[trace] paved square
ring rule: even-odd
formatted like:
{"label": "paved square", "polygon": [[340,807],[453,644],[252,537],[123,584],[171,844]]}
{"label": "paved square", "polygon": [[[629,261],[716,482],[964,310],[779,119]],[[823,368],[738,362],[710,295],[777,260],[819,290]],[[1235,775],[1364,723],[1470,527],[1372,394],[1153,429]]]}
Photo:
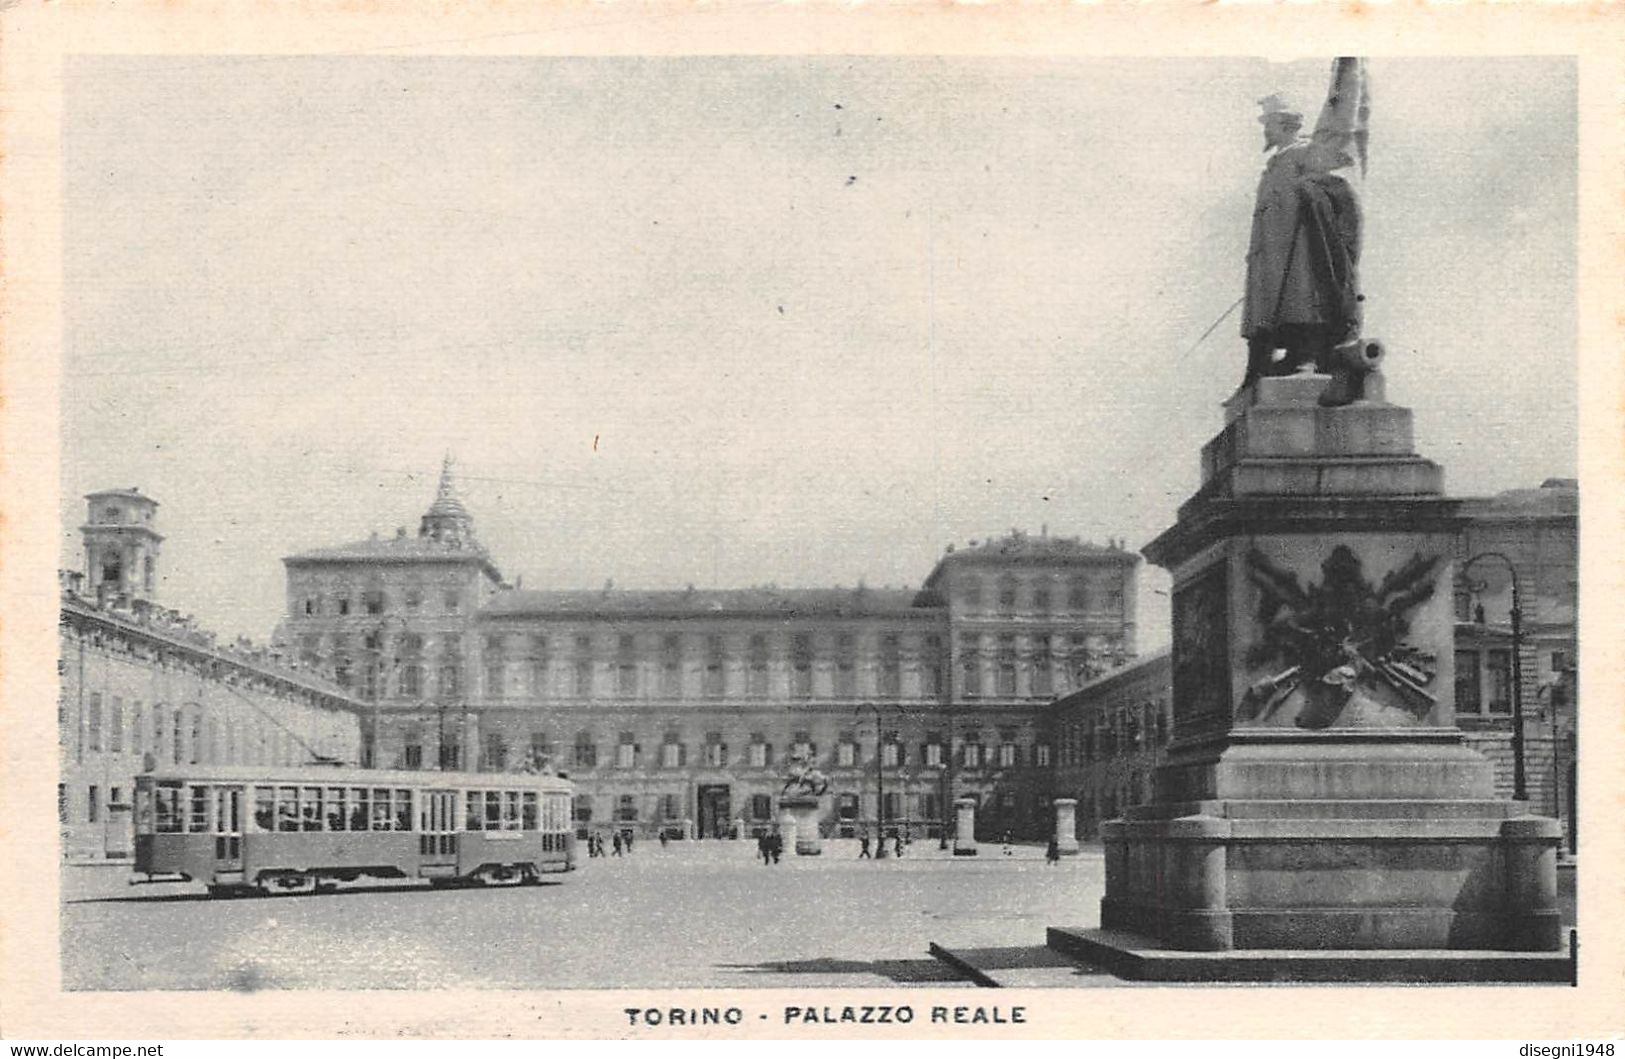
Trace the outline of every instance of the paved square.
{"label": "paved square", "polygon": [[[797,987],[970,986],[927,953],[931,942],[955,948],[1039,947],[1047,925],[1095,925],[1104,872],[1098,848],[1050,865],[1034,847],[985,845],[977,858],[954,858],[917,842],[901,860],[858,860],[855,842],[827,842],[822,858],[788,857],[777,867],[762,866],[750,842],[673,843],[667,850],[650,841],[625,858],[582,859],[579,870],[551,885],[510,889],[433,891],[419,885],[346,890],[318,896],[208,900],[197,886],[127,887],[120,872],[100,868],[97,881],[66,882],[63,915],[63,985],[69,989],[298,989]],[[1116,984],[1110,977],[1079,973],[1077,984]]]}

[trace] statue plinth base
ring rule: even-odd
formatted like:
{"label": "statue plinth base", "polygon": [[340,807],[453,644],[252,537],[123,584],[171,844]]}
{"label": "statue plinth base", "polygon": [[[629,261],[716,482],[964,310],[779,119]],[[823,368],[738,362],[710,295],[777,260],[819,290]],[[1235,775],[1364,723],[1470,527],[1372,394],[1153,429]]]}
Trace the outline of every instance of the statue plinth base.
{"label": "statue plinth base", "polygon": [[1555,871],[1559,826],[1493,794],[1492,765],[1466,746],[1454,722],[1452,562],[1461,518],[1442,490],[1442,471],[1413,452],[1410,411],[1377,401],[1322,407],[1326,375],[1260,380],[1232,400],[1230,421],[1203,450],[1203,486],[1144,554],[1174,574],[1174,730],[1168,758],[1155,777],[1156,800],[1104,826],[1107,890],[1100,909],[1102,930],[1141,938],[1146,946],[1176,951],[1285,950],[1342,953],[1407,950],[1556,952],[1561,945]]}
{"label": "statue plinth base", "polygon": [[779,799],[781,819],[781,834],[785,834],[798,856],[821,856],[822,850],[819,823],[821,799],[809,796],[784,796]]}

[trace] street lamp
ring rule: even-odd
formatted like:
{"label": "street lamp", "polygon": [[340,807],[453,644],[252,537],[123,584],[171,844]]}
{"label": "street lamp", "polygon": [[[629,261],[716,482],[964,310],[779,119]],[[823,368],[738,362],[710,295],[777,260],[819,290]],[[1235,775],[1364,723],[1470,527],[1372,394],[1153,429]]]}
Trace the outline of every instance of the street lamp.
{"label": "street lamp", "polygon": [[[1513,800],[1528,801],[1525,765],[1521,659],[1522,647],[1522,618],[1520,586],[1515,564],[1505,554],[1498,552],[1484,552],[1469,558],[1462,566],[1462,576],[1471,592],[1478,594],[1486,588],[1487,582],[1468,579],[1468,571],[1478,562],[1488,559],[1495,559],[1505,564],[1509,574],[1512,593],[1510,616],[1512,643],[1512,704],[1513,708],[1512,743],[1514,791]],[[1478,624],[1484,623],[1482,604],[1474,611]]]}
{"label": "street lamp", "polygon": [[949,848],[948,841],[949,801],[949,763],[945,760],[937,763],[934,767],[938,774],[939,798],[939,810],[941,817],[939,828],[939,850],[945,851]]}
{"label": "street lamp", "polygon": [[[883,740],[882,707],[871,702],[861,703],[854,712],[860,716],[867,709],[873,716],[876,728],[876,736],[875,745],[877,804],[876,820],[877,824],[875,859],[883,859],[887,856],[885,836],[885,811],[883,777],[884,762],[883,755]],[[901,708],[894,704],[887,704],[886,708],[899,714],[903,712]]]}

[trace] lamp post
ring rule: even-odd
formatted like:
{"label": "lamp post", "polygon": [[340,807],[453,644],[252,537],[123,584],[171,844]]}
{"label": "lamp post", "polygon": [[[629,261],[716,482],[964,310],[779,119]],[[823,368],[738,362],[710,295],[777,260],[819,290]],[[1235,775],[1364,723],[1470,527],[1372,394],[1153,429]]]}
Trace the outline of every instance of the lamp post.
{"label": "lamp post", "polygon": [[[874,859],[884,859],[888,856],[885,838],[884,770],[883,743],[882,707],[872,702],[864,702],[857,707],[855,713],[860,715],[866,710],[872,714],[876,727],[875,747],[877,804],[876,809],[877,832]],[[901,708],[893,704],[888,704],[888,708],[901,714]]]}
{"label": "lamp post", "polygon": [[949,768],[947,761],[941,761],[934,767],[938,775],[940,824],[939,825],[939,850],[946,851],[948,847],[949,802],[948,798],[949,788],[948,776]]}
{"label": "lamp post", "polygon": [[[1470,580],[1467,573],[1478,562],[1488,559],[1495,559],[1505,564],[1509,574],[1512,596],[1510,619],[1512,642],[1512,704],[1513,708],[1512,737],[1514,800],[1528,801],[1525,766],[1524,725],[1521,660],[1522,642],[1522,616],[1520,587],[1515,564],[1505,554],[1491,551],[1481,553],[1470,558],[1463,564],[1462,575],[1470,591],[1476,594],[1484,590],[1487,582]],[[1483,623],[1482,605],[1475,611],[1478,622]]]}

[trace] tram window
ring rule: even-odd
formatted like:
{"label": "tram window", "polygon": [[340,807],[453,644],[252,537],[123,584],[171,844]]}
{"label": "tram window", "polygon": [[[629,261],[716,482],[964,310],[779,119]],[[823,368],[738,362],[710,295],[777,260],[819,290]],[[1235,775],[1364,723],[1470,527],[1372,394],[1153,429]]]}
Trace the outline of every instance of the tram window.
{"label": "tram window", "polygon": [[350,831],[365,831],[369,829],[370,811],[369,791],[365,788],[351,788],[349,801],[350,807]]}
{"label": "tram window", "polygon": [[536,791],[525,791],[523,795],[521,828],[529,832],[538,830],[538,804]]}
{"label": "tram window", "polygon": [[486,830],[501,830],[501,794],[497,791],[486,791],[485,796],[485,821],[484,825]]}
{"label": "tram window", "polygon": [[262,786],[255,788],[255,798],[254,817],[255,825],[258,830],[267,832],[275,830],[275,809],[274,788]]}
{"label": "tram window", "polygon": [[302,789],[301,806],[301,822],[303,831],[318,831],[322,829],[323,818],[322,807],[322,787],[306,787]]}
{"label": "tram window", "polygon": [[373,802],[372,831],[387,831],[392,829],[393,817],[391,802],[391,789],[377,788],[373,790]]}
{"label": "tram window", "polygon": [[277,812],[278,821],[277,828],[278,832],[295,832],[299,830],[299,825],[296,786],[278,787]]}
{"label": "tram window", "polygon": [[182,833],[181,801],[182,790],[179,785],[160,785],[155,792],[155,832],[160,833]]}
{"label": "tram window", "polygon": [[411,792],[406,789],[395,789],[395,830],[409,832],[413,830],[413,825],[411,807]]}
{"label": "tram window", "polygon": [[326,815],[326,830],[331,831],[346,831],[345,794],[345,787],[329,787],[326,791],[325,805]]}
{"label": "tram window", "polygon": [[482,830],[482,797],[479,791],[467,791],[464,800],[466,808],[466,823],[465,830],[472,831]]}
{"label": "tram window", "polygon": [[205,833],[208,829],[208,823],[207,814],[209,789],[204,786],[191,786],[189,790],[189,806],[187,830],[192,833]]}
{"label": "tram window", "polygon": [[[138,785],[135,794],[135,828],[140,833],[150,833],[153,827],[152,792],[148,787]],[[59,784],[59,791],[65,799],[65,791]]]}
{"label": "tram window", "polygon": [[521,830],[521,824],[519,792],[509,790],[503,793],[503,830]]}

